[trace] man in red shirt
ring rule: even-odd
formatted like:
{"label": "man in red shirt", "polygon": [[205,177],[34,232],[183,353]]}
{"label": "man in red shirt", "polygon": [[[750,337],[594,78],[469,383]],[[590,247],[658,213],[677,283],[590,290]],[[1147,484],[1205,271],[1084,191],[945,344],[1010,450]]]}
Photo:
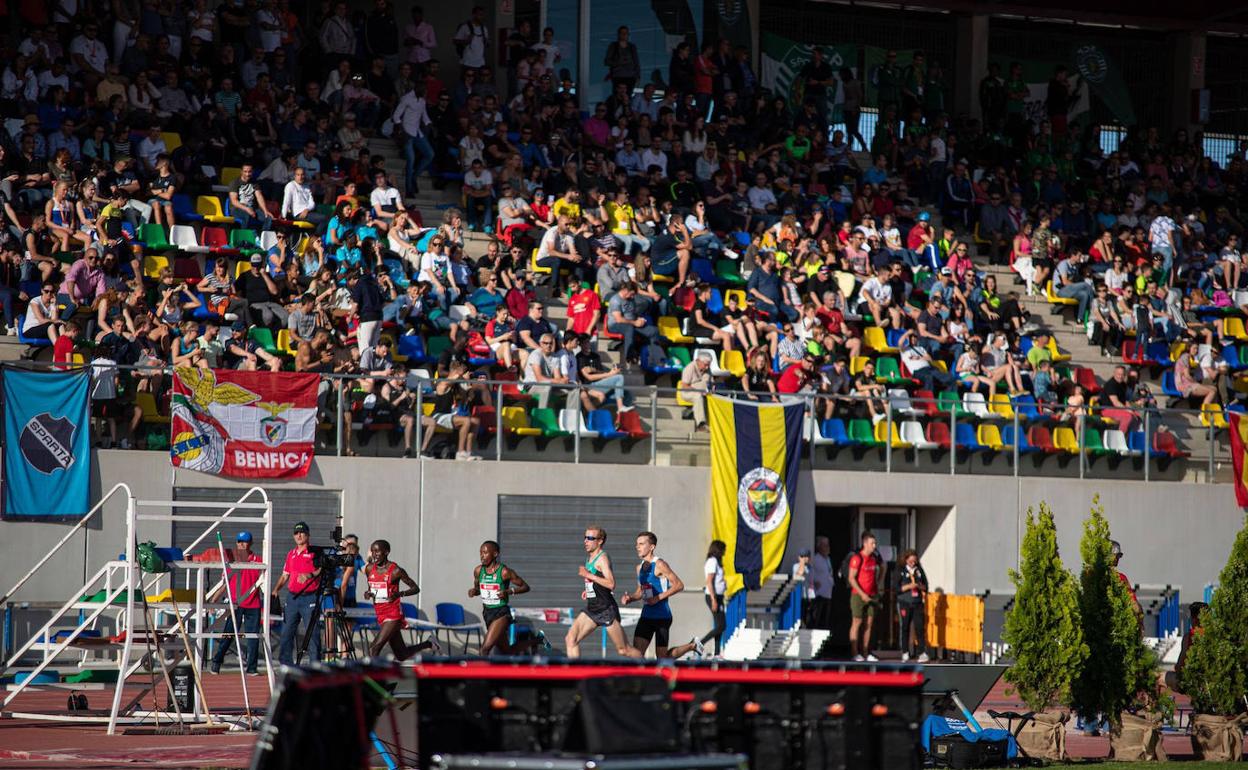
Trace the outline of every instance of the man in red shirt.
{"label": "man in red shirt", "polygon": [[1132,599],[1132,609],[1142,628],[1143,616],[1143,612],[1131,582],[1123,572],[1117,570],[1120,561],[1123,555],[1121,545],[1115,540],[1111,540],[1111,555],[1112,565],[1116,571],[1117,577],[1125,586]]}
{"label": "man in red shirt", "polygon": [[64,323],[61,330],[61,334],[53,345],[53,361],[56,366],[54,368],[62,370],[70,368],[72,364],[74,350],[81,331],[80,327],[77,322],[70,320]]}
{"label": "man in red shirt", "polygon": [[602,302],[598,294],[594,291],[588,282],[581,282],[579,291],[570,298],[568,305],[569,330],[578,335],[593,334],[601,315]]}
{"label": "man in red shirt", "polygon": [[[293,666],[295,642],[302,620],[306,619],[309,625],[318,600],[319,577],[321,570],[315,563],[315,554],[309,547],[309,526],[303,522],[298,522],[293,529],[294,547],[286,555],[283,571],[273,591],[274,598],[279,597],[283,588],[287,590],[282,600],[284,622],[280,637],[279,660],[283,665]],[[319,661],[321,649],[319,629],[309,629],[311,636],[309,647],[313,663]]]}
{"label": "man in red shirt", "polygon": [[794,394],[799,392],[809,383],[815,364],[814,356],[808,352],[803,357],[799,364],[786,367],[779,377],[777,384],[778,393]]}
{"label": "man in red shirt", "polygon": [[876,552],[877,540],[873,533],[867,531],[862,534],[862,549],[850,557],[848,568],[848,580],[851,590],[850,605],[851,611],[850,646],[853,659],[858,662],[879,660],[870,651],[873,620],[879,605],[878,596],[879,557]]}
{"label": "man in red shirt", "polygon": [[[208,601],[232,600],[242,633],[248,635],[245,652],[245,662],[247,674],[258,675],[258,633],[260,626],[262,604],[259,589],[260,569],[241,569],[231,565],[228,596],[224,584]],[[232,563],[260,563],[262,558],[251,552],[253,537],[249,530],[238,533]],[[234,630],[233,621],[227,619],[224,637],[220,639],[213,657],[210,670],[214,674],[219,673],[222,664],[234,641]]]}

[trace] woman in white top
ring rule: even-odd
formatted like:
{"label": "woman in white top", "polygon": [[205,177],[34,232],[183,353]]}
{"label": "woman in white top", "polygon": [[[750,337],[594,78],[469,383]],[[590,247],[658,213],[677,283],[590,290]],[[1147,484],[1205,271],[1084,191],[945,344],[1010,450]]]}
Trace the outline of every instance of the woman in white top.
{"label": "woman in white top", "polygon": [[63,322],[58,319],[57,288],[54,283],[46,283],[41,286],[40,294],[29,301],[27,311],[23,322],[22,331],[24,336],[35,338],[45,338],[54,343],[60,335]]}
{"label": "woman in white top", "polygon": [[702,646],[713,638],[715,655],[721,655],[721,638],[726,628],[725,602],[726,584],[722,562],[726,552],[726,544],[719,540],[713,540],[708,547],[707,557],[704,567],[705,580],[704,591],[705,601],[713,616],[713,629],[695,643],[696,650],[702,655]]}
{"label": "woman in white top", "polygon": [[141,71],[136,74],[134,81],[127,88],[128,105],[130,109],[146,112],[151,112],[156,101],[161,95],[159,90],[149,80],[146,72]]}
{"label": "woman in white top", "polygon": [[690,127],[683,132],[682,141],[684,149],[687,153],[696,154],[703,152],[708,142],[707,135],[705,128],[705,119],[700,116],[695,118]]}
{"label": "woman in white top", "polygon": [[1107,287],[1111,294],[1120,296],[1130,280],[1131,276],[1130,272],[1124,267],[1122,256],[1115,255],[1110,266],[1105,272],[1103,276],[1105,286]]}

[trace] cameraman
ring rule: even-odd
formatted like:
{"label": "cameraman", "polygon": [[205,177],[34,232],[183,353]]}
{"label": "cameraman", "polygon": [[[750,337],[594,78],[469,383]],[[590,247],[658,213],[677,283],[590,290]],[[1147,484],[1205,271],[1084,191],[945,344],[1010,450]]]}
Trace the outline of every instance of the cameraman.
{"label": "cameraman", "polygon": [[[293,529],[294,546],[286,556],[283,571],[273,591],[273,597],[282,599],[284,620],[280,638],[279,663],[293,667],[295,642],[301,622],[306,619],[309,623],[316,607],[321,569],[317,562],[316,552],[309,547],[309,526],[304,522],[298,522]],[[321,645],[320,635],[312,629],[310,644],[311,662],[320,661]],[[284,596],[279,595],[284,587],[286,591]]]}
{"label": "cameraman", "polygon": [[357,580],[361,570],[365,567],[365,560],[359,555],[359,543],[358,536],[354,534],[347,534],[340,540],[339,544],[343,551],[353,559],[353,563],[348,566],[337,566],[334,584],[335,591],[338,595],[340,606],[345,609],[357,606]]}

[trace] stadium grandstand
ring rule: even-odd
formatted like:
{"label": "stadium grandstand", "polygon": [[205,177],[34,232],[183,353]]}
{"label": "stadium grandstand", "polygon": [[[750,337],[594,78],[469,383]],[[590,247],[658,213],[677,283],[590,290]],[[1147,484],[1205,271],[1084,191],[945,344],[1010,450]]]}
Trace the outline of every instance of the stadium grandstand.
{"label": "stadium grandstand", "polygon": [[[1047,501],[1068,563],[1077,558],[1082,519],[1098,494],[1139,600],[1146,638],[1171,667],[1188,626],[1182,607],[1209,597],[1243,516],[1235,501],[1243,446],[1236,427],[1248,404],[1248,11],[1223,3],[932,0],[884,2],[502,0],[482,6],[385,0],[63,0],[0,3],[0,299],[5,410],[5,512],[1,524],[4,679],[54,664],[64,681],[112,682],[89,672],[128,666],[130,652],[55,647],[64,637],[119,634],[123,617],[61,606],[150,539],[182,570],[153,605],[189,626],[203,664],[217,647],[202,557],[240,503],[269,587],[299,525],[314,545],[341,526],[364,554],[381,538],[421,591],[406,603],[409,640],[480,653],[488,627],[475,598],[488,540],[533,588],[512,602],[517,622],[562,653],[571,645],[583,579],[575,571],[597,528],[631,583],[634,533],[648,534],[684,591],[670,596],[672,638],[730,659],[911,659],[900,576],[913,549],[933,593],[968,598],[980,632],[922,652],[946,662],[1009,660],[1000,635],[1029,509]],[[775,550],[774,575],[727,603],[714,581],[720,451],[738,453],[742,519],[756,505],[762,551]],[[874,646],[849,639],[857,589],[845,568],[867,532],[878,540],[882,600]],[[18,411],[48,395],[47,379],[19,390],[20,376],[83,378],[82,424],[48,406]],[[742,446],[788,432],[788,452],[745,459]],[[83,506],[43,485],[78,468]],[[278,619],[264,648],[261,671],[278,671]],[[614,656],[605,634],[584,643],[586,656]],[[789,410],[776,423],[740,416],[773,405]],[[828,563],[830,584],[815,590],[809,559]],[[775,546],[768,511],[789,512]],[[31,729],[22,750],[46,748],[44,733]],[[346,635],[363,656],[373,631]]]}

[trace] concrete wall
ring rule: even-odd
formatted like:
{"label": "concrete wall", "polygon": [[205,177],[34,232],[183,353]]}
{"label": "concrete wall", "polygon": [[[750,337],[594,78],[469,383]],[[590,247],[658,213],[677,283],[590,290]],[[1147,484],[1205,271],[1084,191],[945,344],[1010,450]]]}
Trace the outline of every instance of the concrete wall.
{"label": "concrete wall", "polygon": [[[1183,585],[1185,601],[1193,601],[1220,570],[1243,519],[1228,485],[947,476],[822,470],[804,474],[797,494],[787,564],[796,550],[813,542],[815,504],[917,507],[916,538],[933,583],[953,593],[980,590],[1008,591],[1007,569],[1016,563],[1021,524],[1026,508],[1046,499],[1056,512],[1060,545],[1069,565],[1077,561],[1081,522],[1097,492],[1126,554],[1122,567],[1135,583]],[[344,527],[365,539],[384,537],[392,542],[395,558],[422,584],[421,605],[429,610],[437,601],[466,601],[464,594],[480,540],[496,536],[499,494],[594,494],[650,498],[651,527],[660,538],[663,554],[691,588],[674,601],[674,640],[704,631],[709,620],[698,589],[710,530],[708,468],[638,467],[511,462],[502,463],[318,457],[309,478],[290,487],[323,487],[343,491]],[[20,593],[19,598],[44,600],[65,599],[82,583],[84,555],[91,570],[124,548],[124,506],[110,503],[101,522],[69,544],[55,564]],[[186,471],[173,475],[164,455],[104,450],[97,455],[96,495],[123,480],[143,499],[170,499],[173,485],[249,487]],[[0,521],[0,590],[6,590],[66,532],[67,525]],[[140,538],[167,542],[170,527],[145,525]],[[632,561],[627,547],[618,541],[612,553],[621,564]],[[273,550],[280,555],[289,547],[289,533],[278,532]]]}

